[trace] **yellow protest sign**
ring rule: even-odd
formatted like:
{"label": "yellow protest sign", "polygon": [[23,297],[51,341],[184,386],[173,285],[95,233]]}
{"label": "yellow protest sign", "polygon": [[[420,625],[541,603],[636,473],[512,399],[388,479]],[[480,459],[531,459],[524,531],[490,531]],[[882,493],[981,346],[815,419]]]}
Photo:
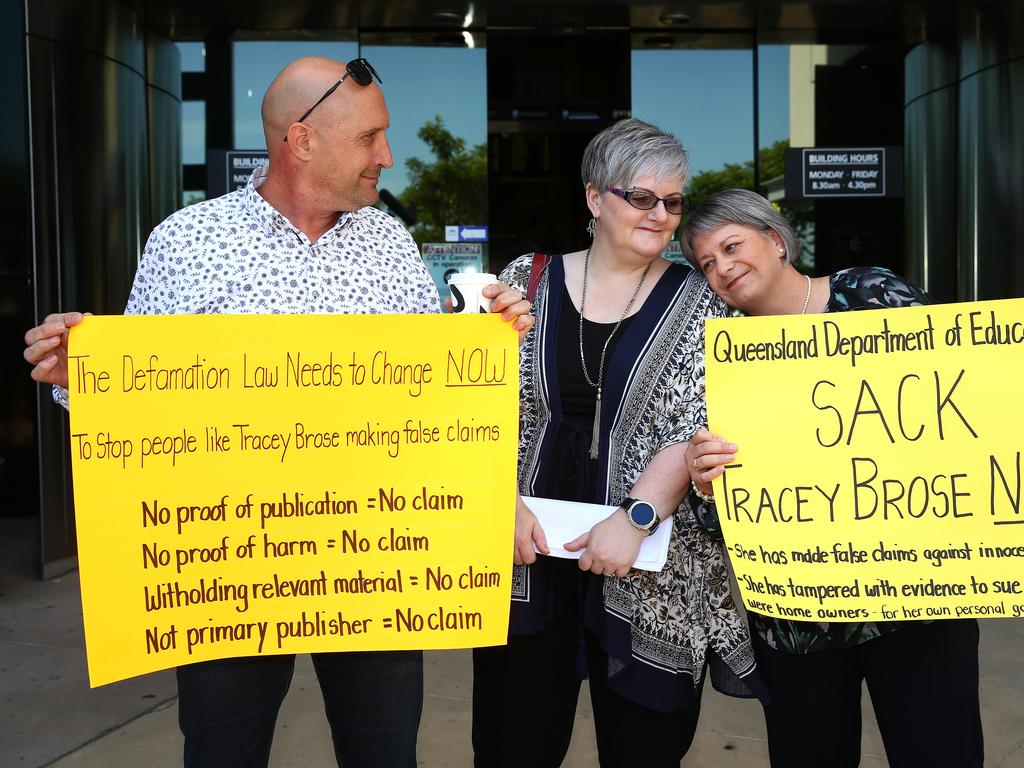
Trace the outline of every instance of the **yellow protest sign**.
{"label": "yellow protest sign", "polygon": [[750,609],[770,616],[815,621],[855,621],[1024,615],[1024,515],[1021,508],[1021,450],[1024,443],[1024,411],[1020,406],[1019,383],[1024,366],[1024,299],[821,315],[709,320],[706,335],[707,391],[710,428],[740,446],[734,462],[714,485],[718,512],[743,599]]}
{"label": "yellow protest sign", "polygon": [[93,686],[172,666],[230,656],[327,651],[450,648],[498,644],[506,642],[516,470],[518,383],[517,334],[496,316],[223,316],[89,317],[71,332],[69,370],[73,466],[82,592],[90,680]]}

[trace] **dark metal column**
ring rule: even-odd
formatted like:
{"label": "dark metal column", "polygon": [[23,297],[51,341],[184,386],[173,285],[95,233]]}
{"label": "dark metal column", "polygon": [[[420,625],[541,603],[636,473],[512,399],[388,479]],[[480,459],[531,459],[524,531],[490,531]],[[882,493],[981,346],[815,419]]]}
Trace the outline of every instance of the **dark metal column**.
{"label": "dark metal column", "polygon": [[1024,5],[1014,3],[988,5],[963,19],[960,55],[959,149],[959,282],[961,299],[992,299],[1024,295],[1024,261],[1019,250],[1024,239],[1024,185],[1020,171],[1024,166],[1024,143],[1021,139],[1021,127],[1024,123]]}
{"label": "dark metal column", "polygon": [[957,254],[957,115],[958,83],[956,42],[953,38],[922,43],[908,53],[905,64],[905,129],[904,152],[905,174],[905,239],[909,278],[921,285],[932,295],[941,301],[954,301],[958,293]]}
{"label": "dark metal column", "polygon": [[[27,375],[28,369],[15,356],[22,345],[22,336],[34,319],[32,287],[32,256],[30,230],[30,182],[28,141],[26,60],[25,43],[25,5],[23,0],[1,0],[0,5],[0,79],[10,108],[0,123],[0,238],[0,344],[8,357],[4,375],[0,377],[0,518],[24,518],[25,524],[18,524],[14,530],[33,533],[32,542],[18,542],[17,548],[38,548],[30,518],[37,515],[39,485],[35,422],[35,387]],[[5,520],[4,531],[10,534],[12,521]],[[19,563],[30,559],[19,557]]]}
{"label": "dark metal column", "polygon": [[[166,216],[169,200],[178,198],[178,173],[165,170],[169,162],[178,163],[174,152],[169,160],[149,150],[178,144],[181,129],[175,107],[152,97],[156,89],[174,102],[175,92],[159,82],[147,85],[147,71],[159,73],[175,66],[177,51],[167,51],[170,41],[160,39],[147,63],[145,31],[135,10],[125,2],[94,3],[83,0],[33,0],[27,4],[25,46],[32,189],[32,276],[36,322],[49,313],[75,309],[107,314],[123,312],[140,253],[155,218]],[[47,387],[36,390],[42,575],[49,576],[74,566],[76,551],[66,415],[51,403]],[[165,172],[151,175],[151,158]]]}

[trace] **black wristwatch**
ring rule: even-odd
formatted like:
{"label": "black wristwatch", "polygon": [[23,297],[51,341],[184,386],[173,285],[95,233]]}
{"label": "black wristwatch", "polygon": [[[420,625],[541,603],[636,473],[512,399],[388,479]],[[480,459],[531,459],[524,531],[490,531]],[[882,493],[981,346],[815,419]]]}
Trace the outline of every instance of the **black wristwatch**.
{"label": "black wristwatch", "polygon": [[625,510],[627,518],[634,527],[651,535],[656,531],[661,522],[654,507],[648,502],[627,497],[619,505]]}

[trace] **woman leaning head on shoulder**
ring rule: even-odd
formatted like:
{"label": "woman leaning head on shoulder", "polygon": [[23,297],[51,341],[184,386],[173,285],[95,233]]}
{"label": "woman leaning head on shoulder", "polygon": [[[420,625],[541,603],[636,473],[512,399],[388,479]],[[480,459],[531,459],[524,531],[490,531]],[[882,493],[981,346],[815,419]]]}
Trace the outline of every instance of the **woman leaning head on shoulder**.
{"label": "woman leaning head on shoulder", "polygon": [[[862,623],[827,623],[774,618],[751,610],[748,614],[757,664],[772,692],[773,702],[765,711],[771,766],[818,765],[858,765],[861,749],[861,689],[865,682],[891,766],[952,765],[975,768],[984,764],[983,738],[978,691],[978,626],[972,618],[931,622],[881,621]],[[791,225],[766,199],[748,190],[730,189],[706,197],[684,225],[681,240],[683,250],[721,299],[751,315],[803,314],[927,305],[934,302],[921,288],[878,266],[853,267],[817,279],[800,274],[792,265],[799,247]],[[711,483],[733,459],[738,446],[701,428],[690,439],[684,463],[705,506],[714,501]]]}
{"label": "woman leaning head on shoulder", "polygon": [[793,265],[799,255],[800,245],[792,226],[772,204],[759,194],[745,189],[726,189],[708,196],[694,210],[684,225],[680,239],[682,251],[687,258],[705,277],[715,293],[731,306],[751,315],[797,314],[822,311],[828,299],[828,277],[811,278],[798,272]]}

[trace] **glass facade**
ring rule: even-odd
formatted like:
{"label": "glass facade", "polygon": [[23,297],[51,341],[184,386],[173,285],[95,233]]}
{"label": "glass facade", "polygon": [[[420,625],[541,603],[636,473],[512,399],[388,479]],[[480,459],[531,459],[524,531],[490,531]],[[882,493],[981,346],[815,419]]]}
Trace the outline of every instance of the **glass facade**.
{"label": "glass facade", "polygon": [[736,47],[743,41],[702,35],[696,45],[669,50],[633,50],[631,58],[632,115],[676,134],[688,150],[691,176],[686,192],[690,199],[699,200],[711,192],[726,187],[753,187],[754,110],[753,99],[753,55],[750,48]]}
{"label": "glass facade", "polygon": [[802,246],[798,266],[807,273],[814,273],[814,200],[787,200],[785,192],[785,151],[791,147],[815,147],[814,106],[814,68],[816,58],[821,58],[827,46],[797,44],[758,45],[757,51],[758,161],[757,190],[780,208],[793,225]]}
{"label": "glass facade", "polygon": [[[282,67],[299,56],[322,55],[341,60],[367,57],[381,74],[391,118],[389,137],[395,165],[381,176],[382,205],[404,221],[420,244],[443,242],[445,225],[489,225],[494,270],[523,251],[578,249],[586,218],[578,183],[579,162],[586,143],[600,129],[629,113],[677,134],[690,152],[691,176],[685,192],[693,203],[726,186],[758,189],[792,219],[803,244],[800,267],[810,273],[862,262],[881,263],[906,272],[899,251],[886,244],[903,242],[900,201],[818,201],[786,196],[786,149],[822,146],[899,145],[903,118],[899,94],[887,87],[868,94],[865,82],[899,82],[905,46],[774,42],[758,44],[754,34],[701,31],[656,35],[635,31],[594,31],[575,38],[551,38],[527,32],[387,33],[346,30],[327,40],[292,30],[288,39],[236,39],[228,43],[227,100],[215,100],[185,100],[182,106],[183,203],[196,202],[212,192],[205,166],[207,150],[265,150],[260,114],[261,95]],[[209,76],[210,43],[179,43],[184,79]],[[865,129],[863,99],[870,96],[876,120],[890,125],[889,133]],[[578,63],[598,49],[602,57],[587,69]],[[543,53],[524,61],[524,46]]]}
{"label": "glass facade", "polygon": [[177,42],[176,45],[180,55],[181,67],[181,73],[198,73],[205,72],[206,66],[206,48],[204,42]]}
{"label": "glass facade", "polygon": [[[823,61],[827,46],[778,44],[753,46],[753,36],[703,34],[684,37],[678,42],[668,38],[635,35],[631,60],[632,114],[675,133],[689,149],[691,176],[685,193],[693,205],[716,190],[732,187],[755,189],[778,206],[794,225],[803,245],[799,265],[806,272],[814,272],[814,201],[785,199],[785,151],[790,147],[815,147],[814,104],[815,57]],[[667,91],[664,83],[678,83],[679,87]]]}
{"label": "glass facade", "polygon": [[204,164],[206,160],[206,103],[202,101],[184,101],[182,105],[181,154],[183,164]]}
{"label": "glass facade", "polygon": [[445,226],[487,225],[487,52],[474,41],[474,47],[431,47],[420,45],[363,44],[361,52],[381,74],[391,116],[391,127],[388,133],[394,165],[382,175],[381,191],[386,202],[389,198],[385,191],[400,202],[400,211],[409,217],[406,222],[418,243],[445,242]]}

